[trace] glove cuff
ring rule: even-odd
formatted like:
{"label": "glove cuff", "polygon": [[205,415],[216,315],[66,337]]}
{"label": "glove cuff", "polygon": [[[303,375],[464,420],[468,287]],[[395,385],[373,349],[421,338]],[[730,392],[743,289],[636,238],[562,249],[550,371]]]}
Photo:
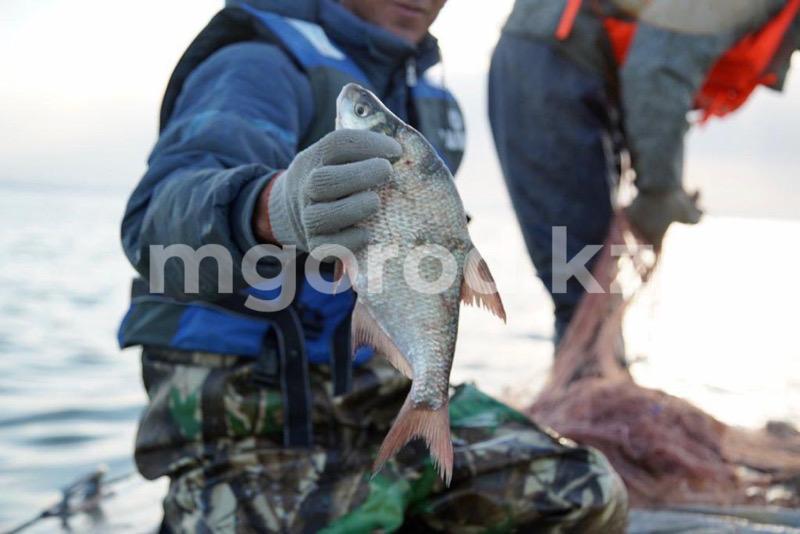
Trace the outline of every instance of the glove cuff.
{"label": "glove cuff", "polygon": [[286,173],[284,172],[275,177],[270,193],[268,201],[268,213],[270,228],[272,235],[277,242],[283,245],[294,245],[301,249],[305,250],[305,244],[302,238],[302,229],[298,227],[300,221],[295,221],[290,204],[286,182]]}

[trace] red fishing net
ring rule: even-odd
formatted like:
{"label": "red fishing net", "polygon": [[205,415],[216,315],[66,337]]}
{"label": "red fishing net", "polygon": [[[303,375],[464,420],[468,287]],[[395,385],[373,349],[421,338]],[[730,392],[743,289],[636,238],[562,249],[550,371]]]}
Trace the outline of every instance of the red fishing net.
{"label": "red fishing net", "polygon": [[635,291],[621,295],[620,288],[638,288],[646,282],[656,265],[655,255],[641,247],[632,234],[624,215],[617,214],[606,244],[595,268],[594,275],[606,291],[585,296],[558,350],[550,377],[543,390],[527,411],[538,422],[551,427],[563,435],[602,450],[625,481],[633,505],[654,505],[691,503],[800,505],[800,436],[791,426],[776,423],[758,431],[730,427],[686,401],[661,391],[638,386],[619,358],[622,322],[625,310]]}

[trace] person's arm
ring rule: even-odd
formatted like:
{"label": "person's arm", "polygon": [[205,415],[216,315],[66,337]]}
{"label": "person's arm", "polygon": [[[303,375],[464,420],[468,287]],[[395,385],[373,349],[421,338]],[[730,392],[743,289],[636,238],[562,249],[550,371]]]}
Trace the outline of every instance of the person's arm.
{"label": "person's arm", "polygon": [[[184,244],[196,250],[204,245],[220,245],[232,254],[234,283],[241,284],[239,266],[244,253],[259,242],[253,231],[253,215],[261,192],[276,172],[289,166],[296,152],[299,137],[312,118],[313,104],[310,87],[306,78],[278,48],[260,43],[241,43],[221,49],[199,66],[187,79],[174,111],[150,156],[148,170],[130,198],[122,224],[122,244],[130,262],[143,277],[149,278],[150,246]],[[166,265],[165,282],[167,293],[180,296],[184,287],[184,272],[180,262],[171,260]],[[216,268],[211,259],[200,263],[200,295],[215,295],[217,287]]]}
{"label": "person's arm", "polygon": [[713,65],[730,46],[733,39],[728,35],[693,35],[660,28],[641,21],[620,77],[623,113],[627,138],[637,176],[637,189],[650,193],[667,192],[681,187],[682,181],[684,137],[689,127],[686,116],[693,107],[695,98]]}
{"label": "person's arm", "polygon": [[695,98],[712,66],[730,45],[730,37],[717,35],[692,35],[656,27],[640,21],[635,39],[621,74],[621,90],[625,131],[636,175],[637,195],[626,211],[634,227],[647,242],[659,250],[668,227],[674,222],[693,224],[699,221],[701,213],[696,204],[697,197],[688,195],[683,188],[684,138],[689,126],[686,116],[693,106]]}
{"label": "person's arm", "polygon": [[[186,245],[192,252],[210,244],[232,258],[232,288],[244,287],[241,265],[244,254],[259,243],[270,242],[309,251],[321,245],[336,245],[355,251],[366,244],[367,234],[356,225],[379,210],[380,201],[375,189],[387,181],[393,170],[388,160],[401,156],[401,145],[385,135],[363,130],[335,130],[297,154],[298,141],[313,115],[313,99],[308,81],[278,49],[266,44],[249,43],[230,46],[216,53],[190,75],[179,98],[174,113],[151,155],[148,171],[130,199],[122,226],[123,249],[140,275],[152,281],[154,273],[150,273],[150,247],[155,246]],[[219,294],[217,263],[209,258],[199,264],[199,294],[186,294],[184,263],[173,259],[165,263],[163,277],[165,292],[173,296],[213,299]],[[267,260],[260,262],[261,274],[275,276],[281,263],[275,258],[263,269]]]}
{"label": "person's arm", "polygon": [[722,0],[687,1],[655,0],[642,13],[636,34],[620,76],[620,89],[625,131],[637,177],[636,185],[639,193],[628,213],[632,221],[651,243],[659,247],[668,226],[673,222],[695,223],[701,217],[694,198],[683,190],[684,138],[689,128],[687,113],[693,109],[695,98],[715,63],[736,41],[765,22],[781,4],[781,0],[751,0],[725,5]]}

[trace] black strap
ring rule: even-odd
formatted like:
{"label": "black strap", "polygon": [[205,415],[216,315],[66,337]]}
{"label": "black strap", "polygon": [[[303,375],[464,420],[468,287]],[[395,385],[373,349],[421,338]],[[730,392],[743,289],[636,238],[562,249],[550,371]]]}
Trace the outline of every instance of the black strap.
{"label": "black strap", "polygon": [[269,29],[252,15],[240,7],[226,7],[217,13],[206,26],[195,38],[181,57],[170,78],[163,99],[160,113],[159,130],[162,131],[167,125],[186,80],[195,68],[217,51],[226,46],[237,43],[258,40],[270,43],[286,51],[286,55],[302,71],[302,65],[297,62],[294,55],[285,47],[282,40],[273,36]]}
{"label": "black strap", "polygon": [[337,328],[332,341],[330,366],[333,377],[334,391],[334,395],[338,396],[347,393],[352,388],[351,325],[351,318],[349,315]]}
{"label": "black strap", "polygon": [[273,328],[265,336],[263,349],[257,364],[256,381],[260,378],[269,385],[274,374],[276,359],[270,349],[269,339],[274,334],[277,346],[277,367],[284,409],[284,445],[288,447],[310,447],[313,443],[313,435],[311,419],[312,400],[303,329],[296,309],[293,304],[280,311],[267,313],[250,309],[245,305],[248,295],[235,293],[214,301],[214,305],[222,307],[235,313],[256,317],[270,323]]}
{"label": "black strap", "polygon": [[[271,324],[272,328],[263,341],[262,351],[258,358],[253,379],[262,386],[280,386],[284,408],[284,444],[289,447],[307,447],[313,444],[313,434],[311,417],[312,400],[304,332],[298,311],[294,303],[282,311],[266,313],[248,308],[245,304],[248,295],[236,293],[227,295],[209,304],[235,313],[255,317]],[[334,395],[346,394],[352,388],[351,321],[349,315],[336,329],[331,345],[331,372],[333,379]],[[131,293],[133,298],[149,295],[148,283],[139,277],[133,281]],[[277,343],[271,343],[272,335]]]}
{"label": "black strap", "polygon": [[274,325],[278,343],[278,350],[280,358],[280,371],[281,387],[284,409],[284,444],[288,447],[310,447],[313,443],[313,434],[311,418],[312,405],[308,366],[302,328],[298,315],[294,307],[290,306],[284,310],[269,314],[269,319]]}
{"label": "black strap", "polygon": [[[260,312],[249,308],[245,305],[248,294],[235,293],[224,296],[210,304],[238,314],[256,317],[269,323],[273,328],[265,335],[261,354],[258,359],[254,379],[263,385],[275,386],[275,376],[279,377],[284,409],[284,445],[288,447],[310,447],[313,443],[313,436],[311,420],[312,399],[303,331],[299,316],[293,304],[283,310],[269,313]],[[133,298],[149,295],[148,283],[140,278],[133,281],[131,292]],[[277,343],[277,359],[270,342],[273,335]]]}
{"label": "black strap", "polygon": [[218,50],[228,45],[243,41],[252,40],[258,34],[251,17],[244,10],[233,8],[225,8],[216,14],[202,31],[198,34],[179,60],[168,83],[162,103],[160,118],[159,130],[163,131],[171,115],[178,97],[189,74],[201,63]]}

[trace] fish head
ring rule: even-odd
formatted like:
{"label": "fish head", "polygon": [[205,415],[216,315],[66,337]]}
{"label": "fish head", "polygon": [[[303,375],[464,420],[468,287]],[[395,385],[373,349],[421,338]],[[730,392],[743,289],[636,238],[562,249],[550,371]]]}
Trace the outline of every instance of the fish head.
{"label": "fish head", "polygon": [[337,99],[337,106],[336,129],[349,129],[368,130],[387,135],[394,138],[404,123],[385,106],[375,94],[359,85],[354,83],[349,83],[343,87]]}

